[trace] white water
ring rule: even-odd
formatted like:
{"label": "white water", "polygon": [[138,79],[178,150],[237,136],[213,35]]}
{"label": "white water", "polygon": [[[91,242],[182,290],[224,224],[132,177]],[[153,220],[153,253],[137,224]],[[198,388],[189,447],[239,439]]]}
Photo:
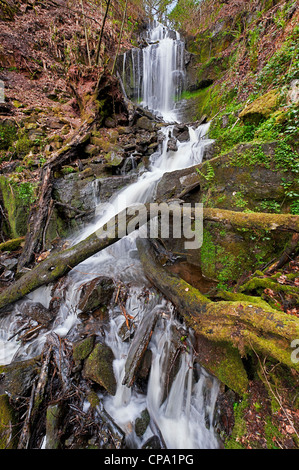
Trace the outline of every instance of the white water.
{"label": "white water", "polygon": [[[146,33],[145,39],[148,46],[142,49],[132,49],[129,54],[130,59],[132,62],[132,77],[134,85],[134,98],[137,102],[141,101],[141,105],[157,115],[161,116],[165,122],[177,122],[177,115],[175,109],[176,100],[178,99],[182,91],[184,80],[184,42],[181,41],[179,33],[170,30],[157,21],[153,21]],[[125,68],[127,56],[125,52],[123,60],[123,69],[122,74],[124,83],[126,83]]]}
{"label": "white water", "polygon": [[[197,376],[193,370],[192,341],[180,357],[180,366],[166,400],[162,401],[162,391],[167,380],[165,376],[165,363],[174,328],[181,328],[174,316],[173,307],[148,284],[137,256],[135,241],[139,232],[135,232],[117,243],[85,261],[71,271],[67,279],[67,284],[64,288],[63,302],[51,329],[62,337],[66,336],[72,341],[78,333],[77,327],[80,323],[77,304],[81,284],[99,275],[107,275],[130,286],[125,308],[127,313],[135,318],[137,325],[145,315],[151,315],[156,308],[163,309],[164,315],[157,323],[149,347],[152,352],[152,361],[149,380],[146,394],[122,385],[125,364],[130,344],[121,340],[119,332],[124,322],[124,318],[117,306],[111,307],[109,327],[106,332],[106,341],[113,351],[115,357],[114,371],[117,382],[117,392],[115,396],[103,396],[104,407],[126,433],[128,447],[139,448],[151,435],[160,433],[167,448],[193,449],[200,448],[218,448],[218,442],[213,429],[213,418],[219,383],[198,366]],[[189,128],[189,141],[178,144],[178,151],[167,151],[167,141],[172,134],[173,126],[164,127],[163,131],[165,138],[160,151],[152,155],[150,169],[139,176],[138,180],[111,198],[108,205],[98,203],[98,214],[93,223],[86,227],[70,241],[73,245],[95,231],[114,215],[132,204],[143,203],[152,200],[156,186],[164,173],[192,166],[202,161],[204,148],[212,142],[206,136],[210,124],[205,124],[195,129]],[[144,64],[144,104],[168,117],[173,118],[173,81],[165,81],[165,76],[175,68],[173,58],[177,56],[177,41],[167,37],[166,29],[160,25],[149,33],[152,41],[159,40],[159,48],[144,50],[145,59]],[[40,353],[49,331],[40,333],[37,338],[25,344],[20,344],[16,337],[9,339],[22,325],[22,308],[25,302],[39,302],[48,307],[52,295],[60,295],[59,289],[53,293],[50,286],[41,288],[29,295],[27,299],[17,303],[12,313],[0,321],[0,364],[6,364],[14,360],[22,360]],[[151,420],[150,426],[142,438],[137,437],[134,431],[134,421],[144,409],[148,409]],[[160,73],[150,80],[150,70]],[[145,303],[144,286],[148,289],[148,298]],[[167,60],[162,68],[164,52]],[[172,57],[168,61],[168,53]],[[158,99],[154,102],[153,95]]]}

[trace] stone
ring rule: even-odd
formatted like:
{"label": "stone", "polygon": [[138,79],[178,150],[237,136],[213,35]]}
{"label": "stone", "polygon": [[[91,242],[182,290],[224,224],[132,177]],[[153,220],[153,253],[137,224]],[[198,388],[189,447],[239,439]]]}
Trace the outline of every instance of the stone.
{"label": "stone", "polygon": [[97,383],[107,390],[108,394],[115,395],[116,391],[116,382],[113,370],[113,366],[114,356],[112,350],[106,345],[101,343],[97,343],[93,350],[86,360],[84,364],[84,368],[83,373],[84,377],[93,381]]}
{"label": "stone", "polygon": [[173,132],[174,137],[181,142],[184,142],[189,140],[190,139],[188,127],[185,125],[178,125],[174,127]]}
{"label": "stone", "polygon": [[148,118],[145,115],[137,120],[136,125],[137,128],[146,130],[151,131],[153,130],[154,126],[153,122]]}
{"label": "stone", "polygon": [[77,362],[86,359],[92,351],[94,346],[95,338],[94,334],[84,339],[73,344],[73,357],[76,363]]}
{"label": "stone", "polygon": [[178,150],[177,141],[174,137],[170,138],[169,139],[167,145],[167,151],[172,151],[176,152]]}
{"label": "stone", "polygon": [[239,115],[239,118],[246,122],[250,123],[255,124],[259,123],[262,119],[267,119],[273,111],[277,108],[279,101],[279,92],[276,90],[271,90],[254,101],[248,105],[243,109]]}
{"label": "stone", "polygon": [[31,303],[24,303],[22,306],[22,314],[36,321],[40,324],[46,324],[50,323],[53,319],[53,314],[45,307],[40,303],[39,302],[33,303],[29,302]]}
{"label": "stone", "polygon": [[7,393],[11,398],[16,399],[26,396],[28,392],[31,388],[35,378],[39,374],[40,370],[40,366],[38,364],[38,358],[33,358],[25,361],[12,363],[4,366],[0,366],[0,374],[3,374],[0,383],[0,394]]}
{"label": "stone", "polygon": [[84,313],[93,311],[98,308],[102,306],[107,306],[111,299],[114,292],[114,283],[112,279],[107,277],[97,277],[91,281],[86,283],[81,286],[80,297],[78,304],[79,309]]}
{"label": "stone", "polygon": [[299,102],[299,79],[294,79],[290,84],[290,88],[287,95],[287,105],[290,105],[295,104]]}
{"label": "stone", "polygon": [[46,442],[45,449],[57,449],[61,448],[60,430],[60,426],[62,421],[63,412],[62,405],[58,404],[48,406],[46,414]]}
{"label": "stone", "polygon": [[144,434],[150,422],[150,416],[147,409],[146,409],[142,411],[140,417],[136,419],[135,424],[135,430],[136,434],[138,437],[142,437]]}

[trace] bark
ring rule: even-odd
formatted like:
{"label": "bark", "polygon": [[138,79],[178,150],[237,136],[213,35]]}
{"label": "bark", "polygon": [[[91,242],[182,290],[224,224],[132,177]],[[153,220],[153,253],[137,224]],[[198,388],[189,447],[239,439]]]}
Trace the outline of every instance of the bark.
{"label": "bark", "polygon": [[[52,255],[2,292],[0,296],[0,309],[9,304],[21,298],[36,288],[54,281],[68,272],[75,266],[99,251],[119,240],[117,220],[121,215],[119,213],[114,220],[116,224],[110,229],[110,233],[103,238],[99,238],[97,231],[75,246],[57,254]],[[271,214],[247,213],[207,208],[203,212],[203,219],[212,221],[231,224],[242,227],[249,228],[257,227],[267,230],[278,230],[299,232],[299,217],[286,214],[281,215]],[[27,249],[32,251],[41,243],[40,236],[40,232],[42,229],[42,222],[49,212],[40,207],[40,211],[37,212],[36,221],[33,228],[35,231],[32,236],[28,235],[25,242],[25,246],[23,250],[24,256],[19,266],[24,266],[28,256]],[[67,155],[63,152],[51,158],[52,168],[60,164],[61,159],[69,158],[70,154]],[[149,219],[157,214],[150,215],[149,204],[146,204],[146,217],[143,213],[139,221],[146,223]],[[174,213],[180,215],[182,208],[178,205],[171,204]],[[49,182],[45,186],[45,192],[41,194],[40,200],[48,194],[48,189]],[[126,218],[127,224],[135,217],[128,215]],[[74,142],[74,147],[71,147],[70,152],[76,151],[77,147]],[[77,143],[82,142],[78,136]],[[137,212],[140,206],[136,206]]]}
{"label": "bark", "polygon": [[[119,240],[121,237],[118,232],[119,224],[117,222],[125,217],[128,234],[135,230],[135,224],[133,224],[135,217],[134,211],[139,213],[140,205],[130,207],[130,214],[134,215],[128,215],[126,210],[118,214],[107,223],[107,225],[98,230],[82,241],[70,248],[52,255],[43,261],[23,276],[1,293],[0,298],[0,309],[13,302],[17,301],[30,292],[39,287],[53,282],[67,273],[77,265],[88,258]],[[138,221],[139,225],[136,228],[146,223],[150,217],[150,212],[147,205],[147,210],[139,214]]]}
{"label": "bark", "polygon": [[191,328],[197,333],[212,341],[219,343],[223,342],[228,343],[238,348],[243,357],[250,349],[264,355],[269,356],[290,367],[299,370],[299,364],[292,362],[291,356],[292,350],[290,345],[293,340],[299,337],[299,318],[285,314],[264,305],[260,306],[246,301],[225,301],[213,302],[183,280],[167,272],[158,261],[157,255],[147,239],[137,239],[137,245],[140,258],[147,277],[174,305]]}
{"label": "bark", "polygon": [[100,58],[100,54],[101,46],[103,35],[105,24],[107,17],[111,1],[112,0],[107,0],[107,4],[105,12],[99,38],[98,44],[97,48],[95,61],[96,65],[99,65]]}
{"label": "bark", "polygon": [[117,50],[114,61],[112,69],[112,75],[114,74],[117,58],[119,54],[120,47],[123,33],[124,25],[125,20],[127,12],[127,6],[128,0],[126,0],[123,16],[121,28],[119,38]]}
{"label": "bark", "polygon": [[213,208],[204,208],[203,214],[204,216],[204,220],[222,223],[243,228],[251,229],[255,228],[270,231],[286,231],[299,233],[299,216],[288,214],[257,213],[252,213],[236,212],[228,210]]}
{"label": "bark", "polygon": [[151,314],[142,319],[141,324],[137,332],[134,337],[129,350],[127,360],[125,366],[125,373],[124,378],[122,384],[128,387],[132,386],[134,382],[136,374],[144,354],[147,349],[150,340],[155,326],[161,312],[158,310],[154,310]]}

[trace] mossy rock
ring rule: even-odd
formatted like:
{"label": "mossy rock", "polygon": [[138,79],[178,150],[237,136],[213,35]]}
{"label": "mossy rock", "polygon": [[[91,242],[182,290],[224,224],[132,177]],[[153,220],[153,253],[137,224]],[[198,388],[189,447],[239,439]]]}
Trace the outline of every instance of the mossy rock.
{"label": "mossy rock", "polygon": [[16,435],[18,430],[17,425],[17,417],[15,411],[11,406],[9,396],[6,394],[2,394],[0,397],[0,449],[13,449],[17,447],[17,442]]}
{"label": "mossy rock", "polygon": [[[203,242],[199,252],[197,263],[201,268],[203,276],[218,281],[220,287],[224,288],[233,286],[243,276],[255,270],[279,256],[284,249],[291,235],[287,233],[269,232],[256,229],[253,234],[251,230],[243,229],[237,229],[213,222],[204,222],[203,238]],[[197,257],[197,253],[190,251],[187,256],[194,262]]]}
{"label": "mossy rock", "polygon": [[9,235],[14,238],[18,238],[27,234],[27,221],[34,190],[33,186],[29,183],[21,183],[17,185],[10,182],[9,178],[2,175],[0,178],[0,187],[1,197],[5,210],[6,210],[9,227]]}
{"label": "mossy rock", "polygon": [[135,422],[135,430],[136,434],[138,437],[142,437],[146,431],[147,428],[150,422],[150,416],[147,409],[146,409],[142,411],[140,417],[137,418]]}
{"label": "mossy rock", "polygon": [[2,372],[3,376],[1,382],[0,389],[0,393],[6,392],[14,399],[27,396],[32,386],[33,382],[36,377],[40,372],[40,368],[39,357],[34,358],[20,362],[17,362],[6,365],[0,366],[0,375]]}
{"label": "mossy rock", "polygon": [[92,351],[94,346],[95,338],[94,334],[80,341],[75,343],[73,346],[73,357],[76,363],[77,362],[86,359]]}
{"label": "mossy rock", "polygon": [[272,90],[258,98],[243,109],[239,115],[239,117],[245,122],[257,124],[262,120],[268,118],[272,112],[276,109],[279,103],[279,92],[276,90]]}
{"label": "mossy rock", "polygon": [[25,237],[20,237],[18,238],[5,241],[7,242],[0,243],[0,251],[14,251],[19,249],[22,244],[23,242],[24,244]]}
{"label": "mossy rock", "polygon": [[86,360],[84,364],[84,369],[83,373],[85,377],[97,383],[107,390],[108,394],[115,395],[116,391],[116,382],[113,370],[113,364],[114,356],[112,351],[106,344],[98,343],[93,350]]}

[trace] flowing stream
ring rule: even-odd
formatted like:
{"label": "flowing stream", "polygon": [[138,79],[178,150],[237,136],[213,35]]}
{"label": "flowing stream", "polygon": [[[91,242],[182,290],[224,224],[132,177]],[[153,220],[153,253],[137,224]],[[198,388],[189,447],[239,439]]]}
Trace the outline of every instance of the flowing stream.
{"label": "flowing stream", "polygon": [[[50,330],[72,341],[76,339],[80,325],[78,300],[81,284],[101,275],[109,276],[129,286],[125,309],[138,326],[146,316],[152,315],[158,310],[164,312],[159,317],[148,347],[151,352],[151,368],[146,392],[142,392],[134,386],[130,388],[123,384],[126,362],[130,347],[130,341],[124,341],[120,334],[125,318],[117,305],[110,307],[110,323],[105,332],[105,341],[112,350],[115,358],[113,365],[117,386],[116,396],[102,394],[101,399],[106,410],[125,433],[128,448],[140,448],[152,435],[158,435],[165,448],[176,449],[218,448],[219,444],[213,425],[215,406],[220,383],[193,360],[192,334],[176,319],[173,307],[163,296],[150,286],[144,275],[136,248],[137,230],[112,246],[84,261],[70,272],[64,286],[64,300]],[[151,156],[150,168],[139,175],[138,180],[112,197],[108,204],[98,203],[97,214],[94,221],[74,236],[70,243],[75,244],[93,232],[119,211],[133,204],[144,203],[153,199],[157,184],[164,173],[192,166],[201,162],[205,147],[211,143],[207,136],[209,124],[202,125],[197,128],[189,127],[189,140],[178,143],[177,151],[170,151],[167,147],[168,141],[172,136],[174,124],[163,127],[164,139],[158,151]],[[161,114],[167,122],[175,120],[175,99],[178,70],[183,75],[181,44],[178,35],[171,36],[166,28],[159,24],[154,24],[147,34],[149,45],[142,50],[143,79],[137,78],[143,105]],[[51,292],[52,285],[38,289],[16,304],[12,313],[0,321],[0,365],[26,359],[40,353],[49,331],[42,332],[31,341],[21,345],[14,333],[20,328],[21,315],[25,304],[39,302],[47,307],[55,293]],[[177,370],[170,384],[168,370],[170,351],[175,337],[182,329],[186,332],[187,341],[177,360]],[[132,424],[146,408],[150,417],[150,424],[142,437],[137,435]],[[144,292],[145,287],[147,291],[146,302]]]}

